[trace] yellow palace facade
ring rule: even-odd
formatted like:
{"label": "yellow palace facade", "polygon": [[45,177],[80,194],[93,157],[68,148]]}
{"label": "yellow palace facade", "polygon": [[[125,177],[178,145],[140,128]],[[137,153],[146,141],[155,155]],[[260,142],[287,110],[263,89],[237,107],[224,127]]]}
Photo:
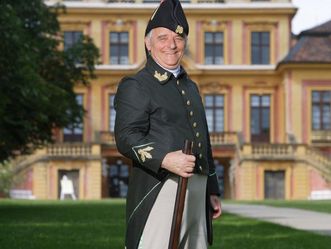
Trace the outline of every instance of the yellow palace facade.
{"label": "yellow palace facade", "polygon": [[[243,200],[323,198],[331,189],[331,43],[331,22],[301,33],[297,38],[291,35],[291,21],[297,10],[289,0],[186,0],[182,2],[190,27],[187,50],[183,60],[183,65],[193,80],[198,84],[205,106],[219,182],[223,198]],[[42,199],[59,199],[61,191],[61,179],[65,176],[72,180],[75,194],[79,199],[99,199],[109,197],[125,197],[130,169],[130,162],[118,153],[113,137],[115,112],[113,105],[113,98],[121,77],[133,74],[145,64],[144,33],[147,22],[159,1],[147,0],[103,0],[61,1],[66,7],[66,13],[59,18],[64,38],[64,50],[72,44],[83,34],[91,36],[102,54],[96,70],[97,78],[87,87],[76,86],[77,99],[87,111],[84,122],[75,129],[67,128],[55,133],[56,143],[38,151],[34,155],[25,157],[16,162],[18,184],[13,189],[13,195]],[[44,1],[50,6],[59,1]]]}

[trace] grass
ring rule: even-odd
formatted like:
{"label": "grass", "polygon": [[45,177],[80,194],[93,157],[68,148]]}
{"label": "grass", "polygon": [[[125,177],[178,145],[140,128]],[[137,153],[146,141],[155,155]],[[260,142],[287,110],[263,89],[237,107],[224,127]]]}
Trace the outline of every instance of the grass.
{"label": "grass", "polygon": [[[112,200],[89,202],[80,201],[76,202],[68,201],[22,201],[0,200],[0,249],[104,249],[124,249],[124,230],[125,204],[123,200]],[[315,249],[327,249],[331,243],[331,237],[314,234],[256,220],[244,218],[224,213],[222,217],[214,223],[214,245],[209,249]]]}
{"label": "grass", "polygon": [[285,200],[267,200],[263,201],[234,201],[236,202],[230,201],[226,201],[224,202],[235,203],[241,204],[239,203],[248,204],[267,205],[271,206],[280,207],[297,208],[302,209],[313,211],[323,212],[327,213],[331,213],[331,200],[300,200],[296,201],[292,200],[287,201]]}
{"label": "grass", "polygon": [[63,202],[57,201],[52,202],[34,201],[7,201],[0,204],[0,249],[7,249],[84,249],[111,249],[124,248],[123,240],[125,211],[124,201],[80,202],[67,201]]}
{"label": "grass", "polygon": [[234,215],[224,214],[221,219],[214,222],[214,227],[215,245],[209,249],[287,249],[328,249],[331,242],[331,237],[323,236],[289,228],[274,224],[246,218],[239,217]]}

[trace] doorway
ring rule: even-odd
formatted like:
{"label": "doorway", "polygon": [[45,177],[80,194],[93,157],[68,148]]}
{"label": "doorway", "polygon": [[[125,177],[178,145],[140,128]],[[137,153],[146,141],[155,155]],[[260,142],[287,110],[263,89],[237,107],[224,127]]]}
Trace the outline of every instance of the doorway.
{"label": "doorway", "polygon": [[121,160],[117,160],[116,163],[109,165],[108,170],[108,182],[109,196],[112,197],[121,197],[125,198],[127,196],[128,186],[129,170],[129,166],[126,164]]}
{"label": "doorway", "polygon": [[[79,170],[58,170],[58,199],[60,199],[61,195],[61,178],[62,180],[65,175],[67,179],[72,181],[73,185],[74,193],[77,198],[79,198]],[[65,198],[67,198],[66,195]]]}
{"label": "doorway", "polygon": [[285,172],[284,170],[274,171],[270,171],[266,170],[264,174],[264,198],[267,199],[285,199]]}

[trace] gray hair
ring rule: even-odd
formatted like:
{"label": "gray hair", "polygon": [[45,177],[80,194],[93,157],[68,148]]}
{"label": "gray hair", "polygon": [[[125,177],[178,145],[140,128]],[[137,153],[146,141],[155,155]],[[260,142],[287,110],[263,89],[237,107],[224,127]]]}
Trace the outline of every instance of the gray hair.
{"label": "gray hair", "polygon": [[[152,33],[153,29],[151,30],[147,33],[145,37],[151,39],[152,35]],[[188,42],[187,36],[188,35],[184,34],[185,44],[185,49],[187,46],[187,40]]]}

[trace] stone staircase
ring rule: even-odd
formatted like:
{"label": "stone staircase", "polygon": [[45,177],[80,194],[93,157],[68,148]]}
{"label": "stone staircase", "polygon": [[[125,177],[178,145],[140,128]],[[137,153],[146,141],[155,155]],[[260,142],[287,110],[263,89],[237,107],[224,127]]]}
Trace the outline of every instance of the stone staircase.
{"label": "stone staircase", "polygon": [[308,146],[306,152],[306,161],[312,166],[318,170],[322,173],[324,178],[328,181],[331,182],[331,156],[328,156],[324,154],[318,150],[312,147],[313,146]]}
{"label": "stone staircase", "polygon": [[304,162],[318,170],[327,181],[331,183],[331,157],[324,154],[317,149],[312,146],[304,144],[268,144],[266,143],[256,144],[247,143],[237,147],[237,153],[239,161],[251,160],[264,161],[299,161]]}

